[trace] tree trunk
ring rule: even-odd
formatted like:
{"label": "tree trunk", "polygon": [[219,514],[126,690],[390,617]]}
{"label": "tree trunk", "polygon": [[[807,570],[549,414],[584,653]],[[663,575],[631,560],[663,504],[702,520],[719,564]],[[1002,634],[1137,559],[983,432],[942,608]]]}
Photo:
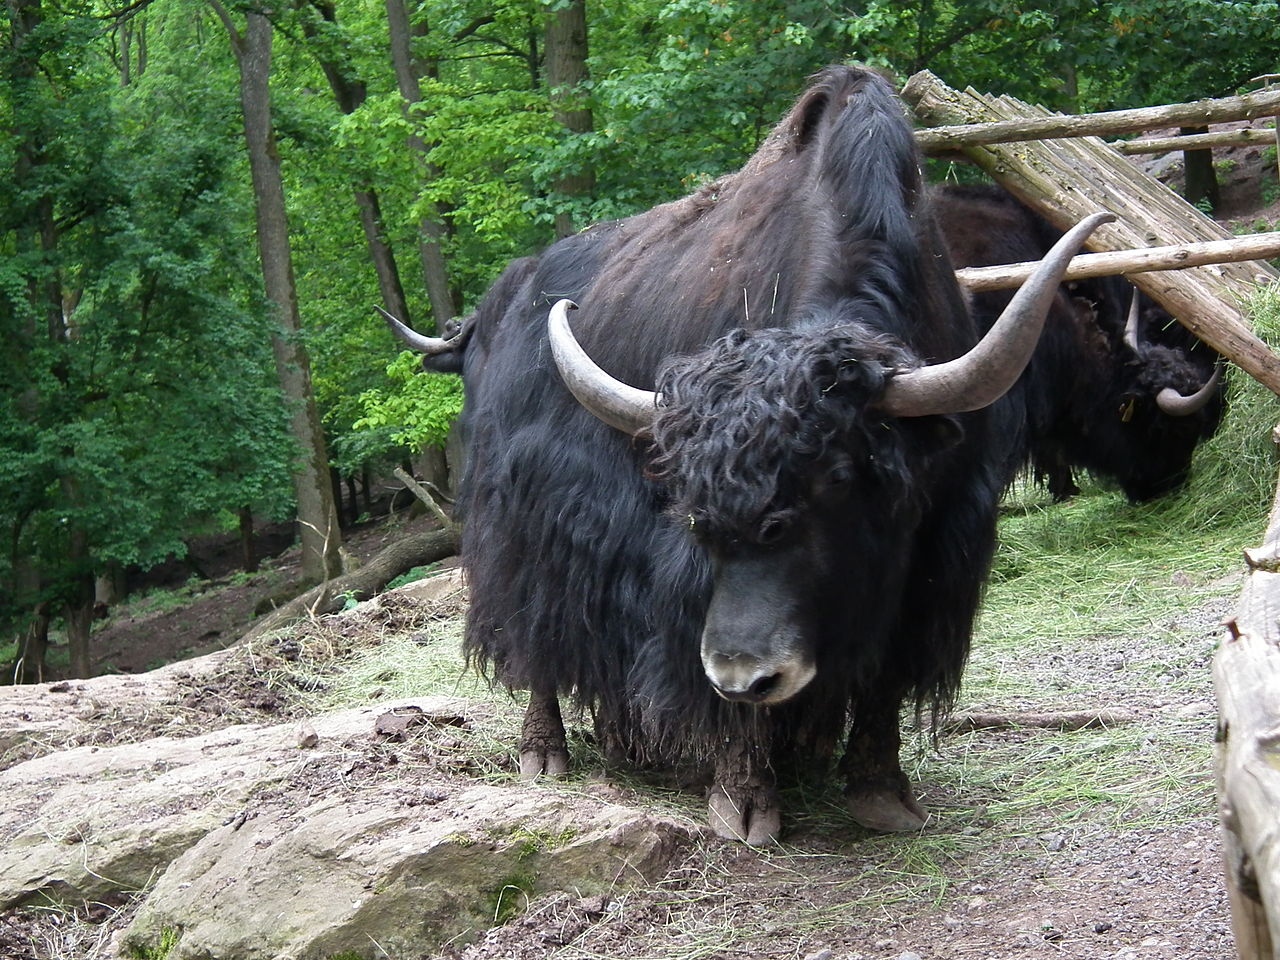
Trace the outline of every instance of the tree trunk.
{"label": "tree trunk", "polygon": [[[385,309],[407,323],[411,321],[403,286],[384,224],[376,191],[366,181],[353,184],[354,196]],[[345,115],[351,114],[363,104],[367,97],[367,86],[361,79],[350,76],[344,65],[336,58],[322,55],[337,36],[336,7],[327,0],[294,0],[301,6],[305,5],[330,26],[324,37],[325,43],[317,42],[320,35],[315,21],[308,17],[303,19],[303,32],[311,42],[314,55],[328,81],[340,111]]]}
{"label": "tree trunk", "polygon": [[[445,322],[457,315],[458,304],[450,288],[447,267],[441,244],[448,231],[443,213],[432,204],[425,204],[423,217],[419,224],[419,252],[425,285],[437,331],[442,333]],[[412,55],[411,40],[412,35],[404,0],[386,0],[391,54],[399,90],[404,101],[404,110],[407,117],[411,105],[420,103],[422,99],[420,78],[429,73],[428,68]],[[436,179],[440,171],[429,161],[430,146],[415,134],[411,134],[408,141],[411,150],[422,158],[424,180]]]}
{"label": "tree trunk", "polygon": [[444,447],[427,447],[418,454],[415,465],[415,474],[447,496],[452,496],[452,490],[450,485],[449,466]]}
{"label": "tree trunk", "polygon": [[45,671],[45,659],[48,646],[48,634],[51,616],[48,601],[41,601],[35,605],[31,619],[22,637],[17,670],[13,681],[24,684],[43,682]]}
{"label": "tree trunk", "polygon": [[[65,598],[64,615],[70,662],[68,677],[82,679],[92,676],[91,634],[94,598],[94,578],[91,567],[88,537],[84,530],[74,522],[69,536],[68,563],[71,569],[71,589]],[[69,503],[76,503],[80,496],[75,481],[63,479],[64,495]]]}
{"label": "tree trunk", "polygon": [[[556,119],[573,135],[590,132],[593,128],[592,111],[583,103],[584,95],[583,84],[588,78],[587,64],[588,48],[585,0],[571,0],[559,6],[548,16],[545,43],[546,75]],[[568,171],[552,185],[554,192],[569,198],[590,196],[595,184],[594,172],[589,168]],[[558,210],[555,217],[556,236],[561,239],[576,232],[571,210]]]}
{"label": "tree trunk", "polygon": [[271,23],[262,13],[247,13],[244,34],[237,33],[226,11],[215,5],[229,29],[240,70],[245,132],[255,196],[258,243],[267,298],[277,310],[281,331],[272,339],[279,380],[291,411],[291,431],[302,451],[293,476],[298,508],[298,522],[302,553],[302,579],[317,583],[339,574],[341,538],[329,477],[325,441],[311,387],[309,356],[302,340],[279,159],[272,127],[269,82],[272,35]]}
{"label": "tree trunk", "polygon": [[[1187,202],[1197,206],[1202,199],[1208,201],[1210,212],[1217,208],[1219,201],[1219,188],[1213,167],[1212,151],[1208,149],[1183,150],[1185,185],[1184,195]],[[1194,135],[1208,133],[1208,126],[1184,126],[1179,129],[1180,135]]]}
{"label": "tree trunk", "polygon": [[354,476],[347,476],[345,480],[346,493],[350,508],[350,514],[349,521],[353,526],[359,519],[360,515],[357,486]]}
{"label": "tree trunk", "polygon": [[127,592],[127,587],[124,567],[118,562],[112,561],[107,564],[105,571],[95,578],[94,600],[95,614],[104,609],[123,600]]}
{"label": "tree trunk", "polygon": [[131,36],[132,28],[130,20],[126,20],[119,29],[120,68],[121,86],[128,86],[131,82],[131,60],[132,56],[131,45]]}
{"label": "tree trunk", "polygon": [[239,528],[242,563],[242,567],[245,572],[252,573],[259,569],[259,561],[254,540],[254,529],[252,511],[248,506],[242,506],[239,511]]}

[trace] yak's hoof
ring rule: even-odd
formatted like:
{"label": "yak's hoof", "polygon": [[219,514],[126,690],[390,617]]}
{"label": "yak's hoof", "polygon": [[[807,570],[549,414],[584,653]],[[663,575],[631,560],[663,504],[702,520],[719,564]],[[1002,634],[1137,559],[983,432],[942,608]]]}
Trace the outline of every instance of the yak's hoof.
{"label": "yak's hoof", "polygon": [[890,786],[870,786],[848,791],[846,795],[846,806],[853,819],[860,825],[868,829],[883,832],[915,832],[923,828],[928,816],[915,799],[909,786],[901,789]]}
{"label": "yak's hoof", "polygon": [[547,749],[527,748],[520,751],[520,776],[525,779],[531,779],[540,776],[561,776],[567,773],[569,768],[569,758],[566,750],[554,748]]}
{"label": "yak's hoof", "polygon": [[732,796],[720,785],[712,787],[708,802],[708,814],[709,824],[716,835],[726,839],[744,841],[749,845],[760,846],[777,841],[781,825],[780,807],[774,791],[758,790]]}

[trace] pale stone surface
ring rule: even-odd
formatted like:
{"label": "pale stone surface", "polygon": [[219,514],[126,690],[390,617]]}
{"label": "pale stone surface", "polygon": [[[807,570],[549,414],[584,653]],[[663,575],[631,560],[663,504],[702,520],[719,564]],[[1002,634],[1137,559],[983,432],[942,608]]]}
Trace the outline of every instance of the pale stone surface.
{"label": "pale stone surface", "polygon": [[[304,764],[324,763],[324,758],[340,755],[349,739],[370,736],[380,707],[364,707],[314,718],[317,746],[299,749],[295,724],[233,726],[201,736],[182,738],[163,737],[112,747],[86,746],[44,755],[0,772],[0,835],[7,839],[0,847],[0,910],[49,897],[74,901],[115,891],[142,889],[190,845],[244,809],[248,799],[268,786],[292,779]],[[452,698],[427,698],[414,702],[427,713],[440,712],[456,715],[487,708]]]}
{"label": "pale stone surface", "polygon": [[36,684],[0,686],[0,768],[10,765],[5,759],[30,740],[55,747],[71,743],[107,723],[127,724],[146,721],[155,710],[179,697],[187,681],[218,671],[228,658],[230,652],[223,650],[201,657],[178,662],[141,675],[106,675],[89,679]]}
{"label": "pale stone surface", "polygon": [[697,828],[554,788],[508,784],[467,786],[432,806],[405,807],[402,791],[394,784],[347,799],[325,799],[303,809],[275,808],[215,830],[189,850],[165,873],[122,938],[123,951],[153,948],[170,930],[182,933],[167,960],[232,957],[244,960],[309,960],[336,956],[417,956],[459,936],[476,935],[523,907],[527,897],[556,890],[588,895],[656,878],[698,832]]}

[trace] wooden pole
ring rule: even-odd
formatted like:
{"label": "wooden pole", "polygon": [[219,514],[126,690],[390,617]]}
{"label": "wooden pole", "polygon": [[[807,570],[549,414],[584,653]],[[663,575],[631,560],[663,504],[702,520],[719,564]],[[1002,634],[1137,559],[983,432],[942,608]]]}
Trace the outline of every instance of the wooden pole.
{"label": "wooden pole", "polygon": [[[1280,91],[1263,91],[1235,97],[1189,103],[1079,115],[1051,115],[1036,117],[1005,118],[995,121],[939,126],[917,132],[917,143],[927,153],[970,146],[1046,139],[1114,135],[1170,126],[1192,126],[1280,115]],[[911,102],[922,77],[928,76],[924,83],[937,80],[928,70],[911,77],[903,91],[903,96]]]}
{"label": "wooden pole", "polygon": [[[1102,276],[1125,275],[1149,271],[1176,270],[1201,265],[1280,257],[1280,232],[1269,232],[1225,240],[1080,255],[1071,260],[1062,280],[1066,281]],[[957,279],[972,293],[1021,286],[1037,266],[1037,261],[1012,264],[963,268],[956,271]],[[1263,272],[1258,282],[1267,282],[1270,278]]]}
{"label": "wooden pole", "polygon": [[[1157,181],[1143,173],[1100,140],[1090,137],[1031,143],[965,145],[964,153],[999,183],[1062,230],[1099,209],[1116,213],[1118,221],[1101,226],[1086,244],[1092,251],[1115,251],[1172,243],[1178,245],[1232,239],[1227,232]],[[1263,261],[1206,265],[1175,271],[1146,272],[1133,275],[1133,282],[1203,340],[1271,390],[1280,395],[1280,359],[1253,334],[1239,307],[1256,289],[1260,275],[1274,281],[1280,275]],[[972,91],[957,92],[926,71],[912,77],[902,93],[923,123],[940,125],[984,121],[1044,119],[1043,128],[1065,118],[1048,116],[1048,111],[1010,98],[984,96]],[[1280,90],[1269,104],[1280,104]]]}
{"label": "wooden pole", "polygon": [[1110,146],[1122,154],[1129,155],[1168,152],[1207,147],[1224,146],[1239,146],[1262,143],[1271,144],[1276,131],[1263,128],[1220,131],[1203,134],[1109,142]]}

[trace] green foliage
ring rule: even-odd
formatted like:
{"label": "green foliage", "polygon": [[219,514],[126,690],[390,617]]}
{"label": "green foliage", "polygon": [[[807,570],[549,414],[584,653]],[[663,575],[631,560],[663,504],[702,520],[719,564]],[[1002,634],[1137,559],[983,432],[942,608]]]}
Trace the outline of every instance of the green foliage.
{"label": "green foliage", "polygon": [[[0,247],[11,253],[0,270],[0,328],[18,349],[7,354],[0,396],[0,456],[5,484],[0,511],[10,549],[0,560],[0,576],[10,582],[22,572],[22,590],[6,595],[6,619],[40,598],[59,600],[88,573],[110,562],[145,566],[183,549],[186,535],[224,509],[249,504],[270,515],[287,508],[289,460],[284,410],[270,372],[269,325],[258,301],[243,243],[244,195],[233,172],[238,156],[225,135],[236,101],[225,86],[220,93],[195,56],[122,87],[103,46],[92,42],[99,21],[74,8],[66,13],[43,12],[42,46],[17,46],[2,64],[0,109],[18,118],[11,160],[29,171],[0,185],[6,210]],[[77,136],[52,136],[53,129],[76,130]]]}
{"label": "green foliage", "polygon": [[439,562],[434,563],[414,567],[388,582],[384,589],[389,590],[430,577],[439,569]]}
{"label": "green foliage", "polygon": [[400,388],[394,394],[371,389],[360,397],[366,415],[355,423],[355,428],[373,430],[392,429],[392,439],[416,450],[432,447],[443,447],[447,439],[450,425],[462,410],[462,389],[460,377],[449,374],[425,374],[421,372],[420,355],[405,350],[387,368],[388,375]]}
{"label": "green foliage", "polygon": [[164,927],[161,932],[159,940],[154,944],[146,945],[135,942],[131,942],[128,947],[130,956],[138,960],[166,960],[181,939],[181,931],[174,928]]}

